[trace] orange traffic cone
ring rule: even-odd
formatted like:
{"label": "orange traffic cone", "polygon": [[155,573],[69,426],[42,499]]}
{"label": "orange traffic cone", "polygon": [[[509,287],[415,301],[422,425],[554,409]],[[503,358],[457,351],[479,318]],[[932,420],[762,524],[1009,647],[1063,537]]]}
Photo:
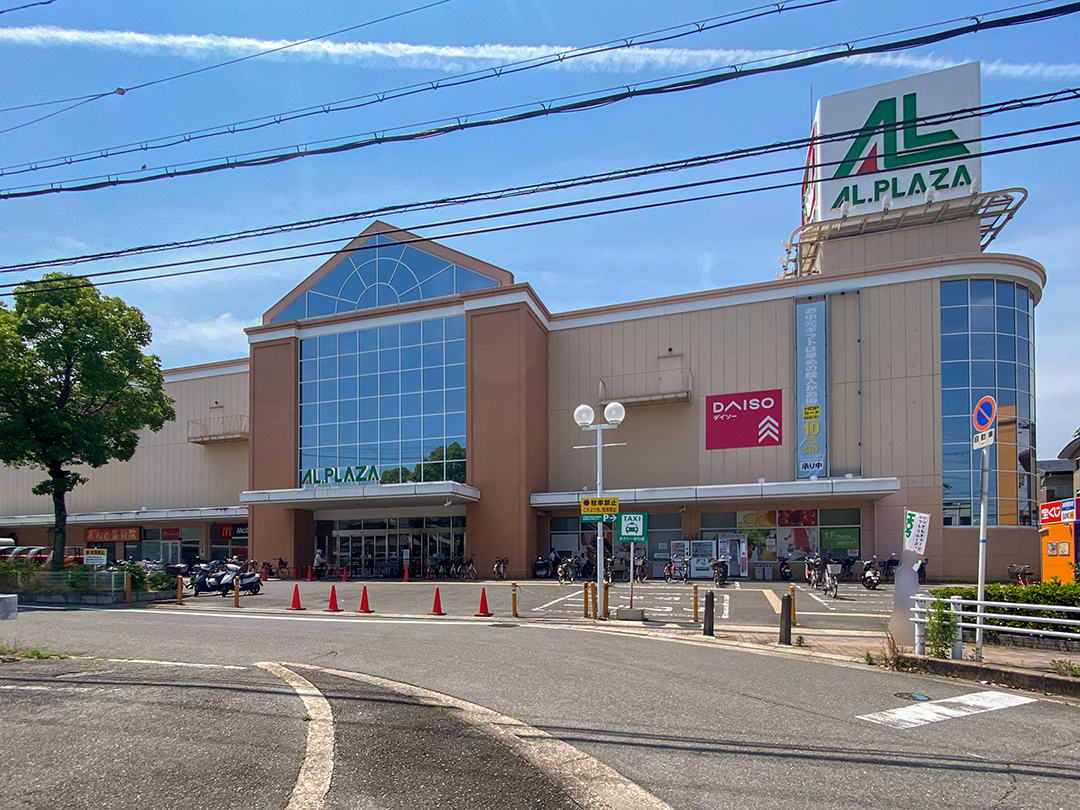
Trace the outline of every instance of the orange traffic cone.
{"label": "orange traffic cone", "polygon": [[348,580],[348,568],[343,566],[342,571],[342,582],[347,582]]}
{"label": "orange traffic cone", "polygon": [[404,574],[403,581],[405,582],[409,582],[409,567],[407,563],[404,567]]}
{"label": "orange traffic cone", "polygon": [[299,594],[299,589],[298,585],[294,585],[294,593],[292,603],[288,610],[305,610],[301,606]]}
{"label": "orange traffic cone", "polygon": [[369,607],[366,585],[363,588],[360,609],[356,612],[361,613],[374,613]]}
{"label": "orange traffic cone", "polygon": [[481,617],[490,617],[494,615],[489,611],[486,596],[486,588],[482,588],[479,608],[479,612],[474,616]]}
{"label": "orange traffic cone", "polygon": [[313,581],[313,567],[309,565],[307,572],[306,581],[310,582]]}
{"label": "orange traffic cone", "polygon": [[328,609],[324,612],[342,612],[337,603],[336,594],[336,586],[332,585]]}
{"label": "orange traffic cone", "polygon": [[438,586],[435,591],[434,601],[432,610],[428,615],[439,616],[447,615],[441,608],[440,592]]}

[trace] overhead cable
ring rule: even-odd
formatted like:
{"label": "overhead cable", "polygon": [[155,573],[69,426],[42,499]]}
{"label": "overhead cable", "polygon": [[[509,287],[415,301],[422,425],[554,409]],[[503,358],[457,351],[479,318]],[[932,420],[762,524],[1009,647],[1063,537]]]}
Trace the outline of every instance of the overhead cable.
{"label": "overhead cable", "polygon": [[[471,121],[461,118],[454,122],[422,131],[372,137],[313,148],[296,145],[286,152],[224,158],[215,163],[182,164],[155,170],[151,173],[132,172],[67,181],[73,185],[64,186],[64,181],[0,190],[0,199],[17,199],[60,193],[97,190],[117,186],[138,184],[179,177],[200,175],[233,169],[273,165],[305,157],[342,153],[380,144],[425,139],[459,131],[533,119],[555,114],[589,110],[633,98],[674,93],[703,88],[744,77],[794,69],[864,55],[902,51],[982,31],[1032,23],[1076,13],[1080,8],[1080,1],[994,20],[975,18],[973,22],[954,28],[872,46],[855,47],[851,42],[832,47],[844,49],[825,53],[820,52],[778,64],[744,68],[733,65],[729,72],[699,75],[660,85],[645,83],[602,95],[558,105],[541,103],[539,107],[505,116]],[[139,174],[135,177],[122,177],[121,174]]]}
{"label": "overhead cable", "polygon": [[[391,205],[185,240],[138,246],[110,251],[0,266],[0,274],[110,260],[139,254],[196,248],[242,240],[327,227],[359,220],[396,215],[418,210],[430,210],[478,202],[488,202],[553,191],[560,191],[616,181],[641,178],[789,151],[805,149],[812,144],[822,144],[846,139],[865,132],[859,128],[810,137],[792,139],[669,161],[575,177],[403,204]],[[1025,110],[1063,102],[1080,100],[1080,88],[1066,88],[1061,90],[977,106],[918,116],[910,121],[879,125],[866,129],[865,134],[875,134],[913,124],[920,126],[945,124],[974,117],[987,117],[1005,112]],[[1015,131],[994,137],[1010,137],[1025,131]]]}
{"label": "overhead cable", "polygon": [[[798,4],[772,3],[697,21],[573,49],[560,51],[532,58],[467,72],[433,81],[427,81],[345,99],[173,135],[134,142],[0,168],[0,176],[11,175],[120,156],[135,153],[166,149],[219,136],[245,133],[313,116],[320,116],[363,108],[410,96],[451,88],[549,66],[560,65],[579,58],[652,45],[779,13],[835,3],[840,0],[810,0]],[[39,105],[0,109],[0,113]],[[79,101],[79,97],[63,101]]]}
{"label": "overhead cable", "polygon": [[[341,248],[220,265],[98,282],[93,279],[139,272],[208,263],[230,258],[245,258],[335,242],[341,244],[339,239],[246,252],[229,256],[197,259],[72,276],[88,285],[103,286],[185,276],[227,270],[269,265],[311,258],[324,258],[341,252]],[[499,232],[538,225],[571,222],[619,213],[638,212],[694,202],[701,202],[762,192],[802,187],[801,180],[699,195],[689,197],[552,217],[520,223],[510,223],[426,236],[411,236],[394,240],[400,244],[409,244]],[[572,201],[448,220],[411,227],[410,231],[454,226],[515,216],[522,216],[626,199],[667,192],[786,173],[803,172],[808,169],[839,165],[843,161],[830,161],[764,171],[735,177],[708,180],[657,189],[640,190],[584,200]],[[1076,135],[980,152],[980,157],[1003,155],[1080,142],[1080,135]],[[1064,128],[1080,126],[1078,120],[1018,132],[964,141],[970,143]],[[31,280],[12,284],[0,285],[0,289],[22,288],[44,291],[64,288],[50,285],[52,280]],[[935,159],[910,164],[906,169],[941,163]],[[349,249],[351,253],[372,249],[371,244]],[[382,233],[391,238],[402,230]],[[0,297],[13,295],[0,292]]]}

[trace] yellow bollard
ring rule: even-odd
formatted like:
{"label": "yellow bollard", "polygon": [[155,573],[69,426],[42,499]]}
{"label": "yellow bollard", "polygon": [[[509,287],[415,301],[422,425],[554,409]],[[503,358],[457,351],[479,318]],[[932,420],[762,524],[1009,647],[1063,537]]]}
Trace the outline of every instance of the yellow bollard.
{"label": "yellow bollard", "polygon": [[177,577],[177,586],[176,605],[183,605],[182,599],[183,593],[183,577],[179,575]]}
{"label": "yellow bollard", "polygon": [[583,618],[589,618],[589,603],[590,583],[586,581],[583,585]]}
{"label": "yellow bollard", "polygon": [[795,587],[792,583],[789,587],[789,592],[791,599],[791,605],[790,616],[792,626],[796,625],[795,591]]}
{"label": "yellow bollard", "polygon": [[234,578],[234,607],[239,607],[240,588],[239,583],[239,574]]}
{"label": "yellow bollard", "polygon": [[598,596],[595,582],[590,582],[591,599],[592,609],[592,617],[594,620],[598,619]]}
{"label": "yellow bollard", "polygon": [[610,583],[605,582],[603,592],[603,618],[609,618],[609,589]]}
{"label": "yellow bollard", "polygon": [[512,604],[512,617],[517,619],[518,615],[517,606],[518,590],[518,586],[516,582],[512,582],[511,584],[512,592],[511,590]]}
{"label": "yellow bollard", "polygon": [[699,611],[698,584],[694,583],[692,587],[693,591],[693,621],[696,622],[699,620]]}

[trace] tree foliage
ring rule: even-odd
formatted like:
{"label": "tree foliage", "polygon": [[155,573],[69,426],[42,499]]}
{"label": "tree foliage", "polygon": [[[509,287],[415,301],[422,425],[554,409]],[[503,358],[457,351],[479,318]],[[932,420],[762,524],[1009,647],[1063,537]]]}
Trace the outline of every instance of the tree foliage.
{"label": "tree foliage", "polygon": [[151,331],[141,312],[118,298],[105,296],[83,279],[57,272],[15,288],[14,309],[0,303],[0,462],[14,467],[33,467],[44,471],[49,476],[33,488],[35,494],[52,496],[55,514],[54,567],[62,566],[66,531],[65,494],[88,479],[70,468],[81,464],[96,469],[113,460],[129,460],[135,453],[141,428],[157,430],[175,417],[171,399],[164,392],[159,357],[142,353],[151,340]]}

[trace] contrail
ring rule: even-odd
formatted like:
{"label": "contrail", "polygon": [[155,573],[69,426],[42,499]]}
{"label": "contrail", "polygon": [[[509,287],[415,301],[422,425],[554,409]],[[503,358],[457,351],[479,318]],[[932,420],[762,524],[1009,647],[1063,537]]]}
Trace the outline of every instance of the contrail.
{"label": "contrail", "polygon": [[[392,42],[345,42],[313,41],[265,57],[274,60],[300,60],[432,70],[454,73],[490,66],[535,59],[574,49],[574,46],[520,46],[493,44],[462,46],[417,45]],[[289,45],[290,40],[265,40],[214,35],[149,34],[129,31],[66,29],[52,26],[0,27],[0,44],[39,48],[63,46],[100,49],[142,55],[159,55],[198,59],[243,56]],[[633,73],[651,69],[690,71],[714,69],[749,61],[783,60],[789,50],[648,48],[644,47],[607,51],[557,63],[552,69],[612,74]],[[1009,63],[996,60],[982,63],[983,76],[1019,80],[1060,80],[1080,77],[1080,63]],[[847,64],[888,68],[930,70],[954,66],[970,60],[916,54],[884,54],[852,58]]]}

